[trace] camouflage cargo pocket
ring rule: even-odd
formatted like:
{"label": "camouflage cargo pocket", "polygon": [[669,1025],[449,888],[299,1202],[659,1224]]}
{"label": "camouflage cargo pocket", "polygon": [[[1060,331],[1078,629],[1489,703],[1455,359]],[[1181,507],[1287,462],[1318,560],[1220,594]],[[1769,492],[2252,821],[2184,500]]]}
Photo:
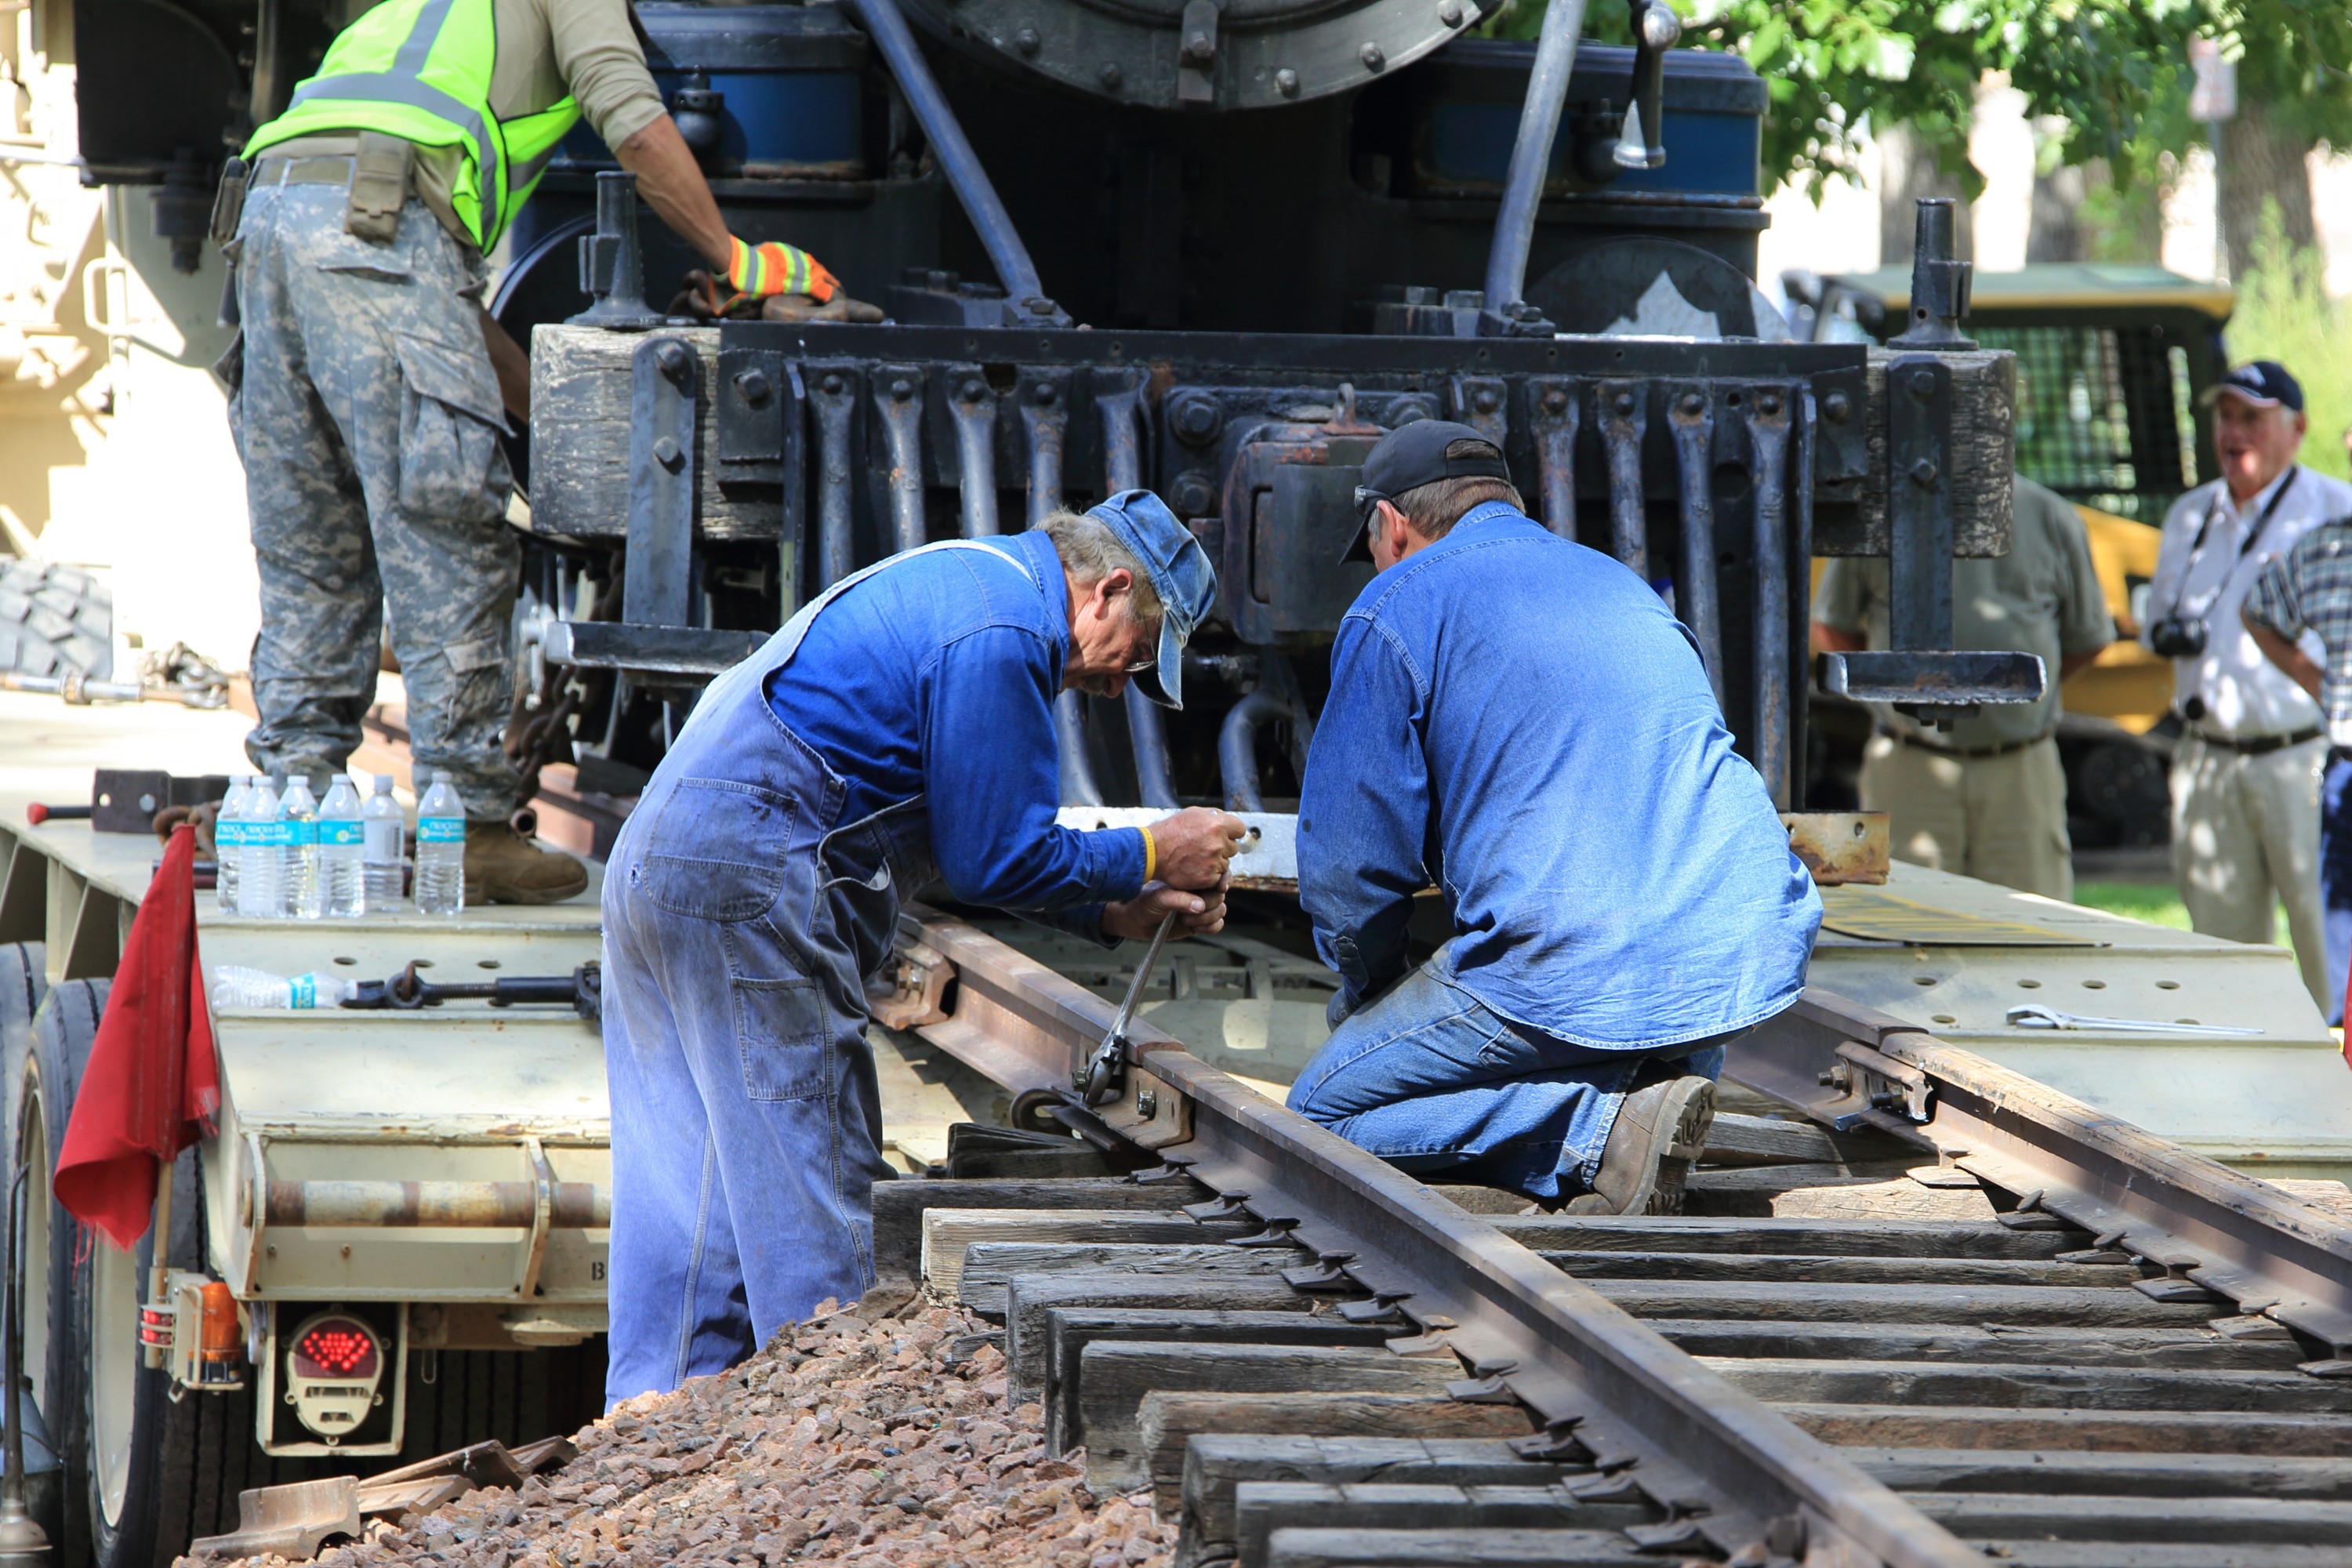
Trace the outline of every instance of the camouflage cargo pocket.
{"label": "camouflage cargo pocket", "polygon": [[418,516],[487,521],[502,516],[510,479],[498,436],[505,419],[487,349],[478,341],[460,349],[408,332],[393,333],[403,380],[399,461],[399,498],[403,509]]}

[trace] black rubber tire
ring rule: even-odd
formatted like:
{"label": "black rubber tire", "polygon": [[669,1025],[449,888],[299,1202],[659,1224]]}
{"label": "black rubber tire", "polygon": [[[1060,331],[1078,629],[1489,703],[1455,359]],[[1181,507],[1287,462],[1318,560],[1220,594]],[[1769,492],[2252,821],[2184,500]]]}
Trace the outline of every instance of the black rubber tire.
{"label": "black rubber tire", "polygon": [[16,1099],[23,1074],[26,1056],[31,1047],[34,1020],[47,992],[44,942],[0,943],[0,1128],[16,1126]]}
{"label": "black rubber tire", "polygon": [[111,593],[89,574],[70,566],[13,558],[0,561],[0,669],[45,677],[77,673],[98,679],[111,679],[113,668]]}
{"label": "black rubber tire", "polygon": [[[26,1259],[27,1311],[46,1308],[46,1350],[27,1349],[27,1368],[40,1377],[38,1406],[60,1462],[60,1517],[48,1525],[59,1568],[79,1568],[90,1559],[89,1514],[82,1503],[88,1490],[83,1384],[84,1351],[74,1331],[79,1275],[89,1268],[77,1220],[51,1197],[46,1202],[47,1246],[38,1249],[28,1237]],[[38,1011],[19,1080],[18,1152],[37,1145],[45,1152],[44,1189],[54,1167],[110,984],[105,979],[66,982],[50,990]]]}

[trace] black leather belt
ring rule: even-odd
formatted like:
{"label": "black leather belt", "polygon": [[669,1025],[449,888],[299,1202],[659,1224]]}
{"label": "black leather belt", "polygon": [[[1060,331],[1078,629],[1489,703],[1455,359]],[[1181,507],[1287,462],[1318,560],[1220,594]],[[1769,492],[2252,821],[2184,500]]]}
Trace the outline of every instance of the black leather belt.
{"label": "black leather belt", "polygon": [[2200,731],[2189,731],[2208,746],[2248,756],[2263,755],[2305,743],[2321,737],[2324,731],[2319,726],[2313,726],[2291,733],[2242,739],[2214,736]]}
{"label": "black leather belt", "polygon": [[1980,760],[1995,758],[2021,752],[2053,738],[2054,729],[2028,739],[1983,747],[1965,748],[1939,744],[1884,724],[1875,726],[1876,733],[1906,745],[1938,755],[1961,760]]}

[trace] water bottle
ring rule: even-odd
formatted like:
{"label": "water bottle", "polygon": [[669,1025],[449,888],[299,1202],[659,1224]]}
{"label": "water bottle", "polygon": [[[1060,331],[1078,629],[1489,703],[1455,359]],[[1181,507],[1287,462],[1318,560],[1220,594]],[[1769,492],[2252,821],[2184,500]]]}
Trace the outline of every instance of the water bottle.
{"label": "water bottle", "polygon": [[373,792],[363,808],[364,910],[370,914],[397,910],[404,899],[404,812],[393,794],[394,779],[389,773],[373,775]]}
{"label": "water bottle", "polygon": [[242,777],[234,780],[217,812],[215,828],[215,908],[223,915],[236,914],[244,843],[244,816],[251,792],[251,781]]}
{"label": "water bottle", "polygon": [[415,849],[415,905],[421,914],[457,915],[464,906],[463,868],[465,819],[462,803],[446,772],[441,772],[419,804]]}
{"label": "water bottle", "polygon": [[256,779],[249,792],[243,824],[244,852],[239,881],[237,913],[247,919],[279,919],[283,913],[284,862],[283,849],[289,839],[274,776]]}
{"label": "water bottle", "polygon": [[287,832],[284,858],[286,883],[281,894],[285,918],[303,920],[320,919],[323,910],[321,880],[319,865],[318,804],[309,786],[307,779],[298,774],[289,781],[282,797],[281,811]]}
{"label": "water bottle", "polygon": [[311,973],[289,979],[245,966],[217,965],[210,997],[215,1008],[274,1008],[310,1009],[336,1006],[358,994],[357,981]]}
{"label": "water bottle", "polygon": [[322,887],[321,905],[325,915],[331,918],[353,918],[362,913],[363,827],[361,802],[352,779],[336,774],[318,815],[319,873]]}

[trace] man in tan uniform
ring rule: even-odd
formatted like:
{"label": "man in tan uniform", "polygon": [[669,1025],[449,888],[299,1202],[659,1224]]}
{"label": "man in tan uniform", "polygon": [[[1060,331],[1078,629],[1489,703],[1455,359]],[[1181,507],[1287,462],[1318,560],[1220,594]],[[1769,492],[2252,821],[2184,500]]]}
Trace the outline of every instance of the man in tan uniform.
{"label": "man in tan uniform", "polygon": [[[2066,900],[2073,889],[2065,784],[2054,738],[2061,679],[2092,661],[2113,638],[2114,626],[2096,577],[2082,519],[2063,498],[2029,479],[2016,480],[2012,548],[2006,557],[1956,559],[1953,582],[1954,647],[1963,650],[2026,652],[2040,656],[2051,678],[2044,696],[2034,704],[1988,706],[1937,732],[1883,705],[1872,705],[1876,731],[1865,749],[1860,785],[1863,808],[1890,813],[1894,854],[1902,859]],[[1827,563],[1813,608],[1813,644],[1827,652],[1889,647],[1887,563],[1880,558],[1834,558]]]}

